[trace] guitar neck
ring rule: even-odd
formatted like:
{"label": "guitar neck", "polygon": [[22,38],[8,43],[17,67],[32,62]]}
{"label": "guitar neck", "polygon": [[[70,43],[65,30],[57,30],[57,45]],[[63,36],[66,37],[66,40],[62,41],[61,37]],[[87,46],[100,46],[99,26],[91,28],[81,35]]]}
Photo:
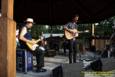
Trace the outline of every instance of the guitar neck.
{"label": "guitar neck", "polygon": [[78,33],[88,33],[89,31],[90,30],[87,30],[83,31],[78,31]]}
{"label": "guitar neck", "polygon": [[84,33],[84,31],[80,31],[77,33]]}
{"label": "guitar neck", "polygon": [[42,40],[40,39],[38,39],[37,41],[36,39],[36,43],[37,43]]}

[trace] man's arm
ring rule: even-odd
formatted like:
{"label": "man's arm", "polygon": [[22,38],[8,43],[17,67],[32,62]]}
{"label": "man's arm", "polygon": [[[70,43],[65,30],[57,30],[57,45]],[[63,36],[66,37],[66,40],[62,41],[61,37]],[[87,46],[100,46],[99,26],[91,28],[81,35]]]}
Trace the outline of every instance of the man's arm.
{"label": "man's arm", "polygon": [[71,28],[70,30],[67,26],[64,26],[64,32],[65,30],[73,34],[76,34],[74,33],[78,32],[76,28],[76,32],[74,28],[74,32]]}
{"label": "man's arm", "polygon": [[64,25],[64,32],[65,30],[71,33],[73,33],[73,31],[72,31],[68,28],[70,24],[71,23],[68,23]]}
{"label": "man's arm", "polygon": [[27,33],[27,29],[24,27],[23,27],[20,34],[19,39],[27,43],[34,43],[34,41],[29,40],[23,36]]}

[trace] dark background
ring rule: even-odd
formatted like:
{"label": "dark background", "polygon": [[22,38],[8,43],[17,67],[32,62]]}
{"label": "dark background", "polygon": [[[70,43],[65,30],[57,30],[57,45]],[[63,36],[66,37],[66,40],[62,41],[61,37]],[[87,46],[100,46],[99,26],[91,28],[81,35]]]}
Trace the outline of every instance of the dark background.
{"label": "dark background", "polygon": [[15,21],[20,22],[24,21],[27,17],[31,17],[34,18],[36,23],[43,24],[47,24],[51,25],[56,24],[64,24],[68,22],[74,14],[79,14],[80,16],[79,24],[80,23],[92,23],[100,21],[106,19],[115,15],[115,0],[14,0],[14,19]]}

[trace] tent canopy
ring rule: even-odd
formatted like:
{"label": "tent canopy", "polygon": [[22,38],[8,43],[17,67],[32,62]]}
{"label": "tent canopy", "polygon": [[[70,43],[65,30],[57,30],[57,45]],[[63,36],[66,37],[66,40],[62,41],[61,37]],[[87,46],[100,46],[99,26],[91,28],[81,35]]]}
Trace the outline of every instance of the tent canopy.
{"label": "tent canopy", "polygon": [[75,14],[79,14],[80,17],[79,22],[82,23],[92,23],[100,21],[113,16],[115,15],[115,0],[13,0],[15,1],[14,10],[14,18],[17,22],[21,22],[25,20],[27,17],[31,17],[34,18],[35,22],[41,24],[47,24],[51,25],[58,24],[64,24],[71,20],[71,17]]}

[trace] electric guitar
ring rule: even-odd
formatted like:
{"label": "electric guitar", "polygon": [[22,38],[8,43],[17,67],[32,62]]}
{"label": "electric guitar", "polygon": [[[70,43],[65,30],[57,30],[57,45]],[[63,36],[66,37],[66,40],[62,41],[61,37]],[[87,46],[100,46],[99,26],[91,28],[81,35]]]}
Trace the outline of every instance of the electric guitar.
{"label": "electric guitar", "polygon": [[70,40],[74,38],[79,36],[79,33],[88,32],[90,31],[87,30],[83,31],[79,31],[76,29],[72,29],[66,30],[65,28],[64,32],[66,39]]}
{"label": "electric guitar", "polygon": [[36,44],[42,40],[43,39],[39,39],[37,40],[31,39],[37,42],[34,44],[29,43],[27,42],[26,44],[29,48],[30,50],[35,51],[36,47],[40,46],[38,44]]}

